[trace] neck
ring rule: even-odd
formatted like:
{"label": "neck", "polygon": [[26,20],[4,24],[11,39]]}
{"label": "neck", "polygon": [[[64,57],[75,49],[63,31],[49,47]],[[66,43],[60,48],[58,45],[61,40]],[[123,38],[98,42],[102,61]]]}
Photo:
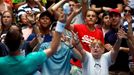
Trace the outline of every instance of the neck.
{"label": "neck", "polygon": [[18,50],[14,52],[9,52],[9,55],[14,56],[20,55],[20,51]]}
{"label": "neck", "polygon": [[108,30],[110,29],[110,26],[103,25],[103,29]]}
{"label": "neck", "polygon": [[117,29],[122,25],[119,23],[118,24],[113,26],[112,24],[112,28]]}
{"label": "neck", "polygon": [[95,29],[96,28],[92,25],[87,25],[87,27],[90,31],[94,31]]}
{"label": "neck", "polygon": [[92,57],[96,58],[94,59],[100,59],[101,56],[97,55]]}
{"label": "neck", "polygon": [[44,28],[40,28],[40,32],[44,35],[45,34],[50,34],[50,32],[49,28],[43,29]]}

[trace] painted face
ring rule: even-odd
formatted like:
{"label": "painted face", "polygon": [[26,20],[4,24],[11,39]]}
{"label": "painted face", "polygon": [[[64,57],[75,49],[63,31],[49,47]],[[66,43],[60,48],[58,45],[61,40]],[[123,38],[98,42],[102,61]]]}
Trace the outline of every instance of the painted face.
{"label": "painted face", "polygon": [[95,57],[97,59],[99,59],[104,52],[104,48],[102,47],[97,43],[93,45],[91,45],[91,52],[94,58]]}
{"label": "painted face", "polygon": [[85,17],[85,22],[89,25],[94,25],[97,21],[97,16],[95,12],[93,11],[89,11],[91,10],[87,11],[86,18]]}
{"label": "painted face", "polygon": [[12,21],[12,16],[9,12],[5,12],[3,15],[3,16],[2,20],[4,25],[7,26],[11,25]]}
{"label": "painted face", "polygon": [[51,23],[51,21],[49,17],[45,16],[43,18],[42,16],[39,20],[40,26],[45,28],[49,28],[49,27]]}
{"label": "painted face", "polygon": [[103,21],[104,25],[109,26],[111,25],[111,19],[110,21],[111,17],[108,15],[107,15],[103,17]]}

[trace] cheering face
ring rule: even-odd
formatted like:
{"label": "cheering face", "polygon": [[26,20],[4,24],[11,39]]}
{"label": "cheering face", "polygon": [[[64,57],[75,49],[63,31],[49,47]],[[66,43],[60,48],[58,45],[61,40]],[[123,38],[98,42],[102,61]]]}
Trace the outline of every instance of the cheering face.
{"label": "cheering face", "polygon": [[42,16],[39,20],[39,24],[40,22],[41,27],[45,28],[49,28],[49,27],[51,23],[51,21],[49,17],[45,16],[43,18]]}
{"label": "cheering face", "polygon": [[93,42],[91,45],[91,52],[94,58],[99,59],[104,52],[104,48],[101,42],[102,41],[96,41],[98,42]]}
{"label": "cheering face", "polygon": [[87,12],[85,20],[86,23],[91,26],[92,25],[94,25],[97,21],[97,16],[95,12],[90,10],[88,11]]}

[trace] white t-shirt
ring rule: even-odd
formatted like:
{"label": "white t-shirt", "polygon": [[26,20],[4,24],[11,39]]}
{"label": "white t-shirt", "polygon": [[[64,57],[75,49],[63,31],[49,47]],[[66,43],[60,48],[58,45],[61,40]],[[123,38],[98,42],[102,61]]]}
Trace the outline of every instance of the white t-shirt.
{"label": "white t-shirt", "polygon": [[109,66],[113,64],[112,62],[111,55],[111,51],[108,52],[103,54],[100,59],[94,59],[91,53],[87,52],[86,53],[84,62],[82,64],[83,68],[82,69],[82,75],[109,75],[108,70]]}

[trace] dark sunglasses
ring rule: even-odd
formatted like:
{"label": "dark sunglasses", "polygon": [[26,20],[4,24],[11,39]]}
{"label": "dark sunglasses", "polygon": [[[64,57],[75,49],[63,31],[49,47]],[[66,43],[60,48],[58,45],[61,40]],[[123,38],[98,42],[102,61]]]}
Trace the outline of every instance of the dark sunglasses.
{"label": "dark sunglasses", "polygon": [[124,10],[124,12],[128,12],[131,13],[131,10]]}

